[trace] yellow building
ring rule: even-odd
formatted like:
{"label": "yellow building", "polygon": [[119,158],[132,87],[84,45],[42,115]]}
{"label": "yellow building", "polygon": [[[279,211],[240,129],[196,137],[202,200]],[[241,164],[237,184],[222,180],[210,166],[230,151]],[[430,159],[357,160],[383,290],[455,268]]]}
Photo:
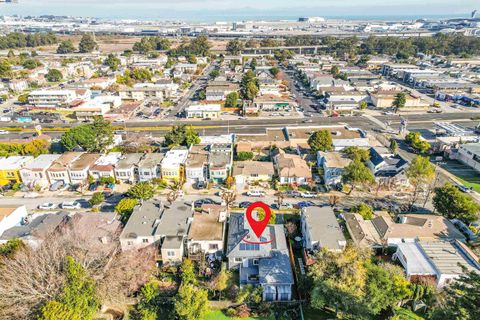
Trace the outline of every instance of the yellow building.
{"label": "yellow building", "polygon": [[166,153],[166,154],[162,161],[161,166],[161,170],[162,178],[168,180],[173,180],[184,181],[185,176],[184,171],[184,166],[187,159],[188,154],[188,150],[186,148],[182,148],[174,148]]}
{"label": "yellow building", "polygon": [[28,156],[12,156],[7,158],[2,156],[0,159],[0,185],[3,186],[12,183],[17,183],[21,182],[20,169],[22,168],[31,161],[33,161],[34,157]]}

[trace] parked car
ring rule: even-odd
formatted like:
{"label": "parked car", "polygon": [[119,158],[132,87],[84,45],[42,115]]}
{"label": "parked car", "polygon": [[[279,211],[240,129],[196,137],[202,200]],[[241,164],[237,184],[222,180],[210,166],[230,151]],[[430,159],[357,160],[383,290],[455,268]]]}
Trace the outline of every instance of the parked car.
{"label": "parked car", "polygon": [[252,203],[248,201],[245,201],[238,204],[239,208],[246,208],[252,204]]}
{"label": "parked car", "polygon": [[9,134],[9,131],[5,130],[0,130],[0,135],[5,135]]}
{"label": "parked car", "polygon": [[57,205],[53,203],[42,203],[44,204],[40,204],[38,207],[39,210],[55,210],[57,207]]}
{"label": "parked car", "polygon": [[287,197],[293,197],[291,198],[301,197],[301,193],[297,191],[287,191],[286,194]]}
{"label": "parked car", "polygon": [[247,193],[248,196],[253,197],[263,197],[265,196],[265,192],[260,190],[249,190]]}
{"label": "parked car", "polygon": [[313,202],[309,201],[302,201],[304,202],[300,202],[295,206],[299,209],[305,208],[306,207],[310,207],[316,205]]}
{"label": "parked car", "polygon": [[461,185],[456,185],[457,188],[461,191],[465,193],[470,193],[474,190],[473,189],[472,187],[468,187]]}
{"label": "parked car", "polygon": [[452,219],[450,220],[458,230],[462,232],[462,233],[468,240],[472,241],[478,239],[478,236],[474,234],[474,233],[466,224],[461,221],[457,219]]}
{"label": "parked car", "polygon": [[52,192],[60,190],[64,185],[64,182],[62,181],[58,181],[54,183],[50,186],[49,191],[53,191]]}
{"label": "parked car", "polygon": [[197,183],[196,181],[195,187],[196,189],[201,190],[206,188],[207,186],[207,184],[203,181],[198,181]]}
{"label": "parked car", "polygon": [[314,198],[318,195],[316,193],[312,192],[301,192],[301,197],[304,198]]}
{"label": "parked car", "polygon": [[216,204],[218,203],[209,198],[205,198],[205,199],[196,200],[194,203],[194,207],[196,208],[200,208],[202,205],[207,204]]}
{"label": "parked car", "polygon": [[64,202],[61,204],[61,208],[63,209],[70,210],[77,210],[81,208],[81,206],[79,202],[75,201],[71,201],[69,202]]}

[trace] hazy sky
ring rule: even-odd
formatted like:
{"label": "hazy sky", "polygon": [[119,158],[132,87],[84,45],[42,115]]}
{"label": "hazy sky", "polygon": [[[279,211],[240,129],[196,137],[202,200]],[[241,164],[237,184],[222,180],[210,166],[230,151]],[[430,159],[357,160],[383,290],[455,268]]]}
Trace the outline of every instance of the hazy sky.
{"label": "hazy sky", "polygon": [[289,13],[293,15],[320,16],[344,15],[349,16],[373,15],[408,16],[451,15],[463,15],[477,8],[480,9],[480,4],[478,0],[19,0],[19,4],[0,4],[0,14],[13,14],[30,15],[47,14],[107,17],[135,18],[166,17],[180,13],[191,12],[211,12],[225,12],[232,16],[236,13],[243,15],[276,15]]}

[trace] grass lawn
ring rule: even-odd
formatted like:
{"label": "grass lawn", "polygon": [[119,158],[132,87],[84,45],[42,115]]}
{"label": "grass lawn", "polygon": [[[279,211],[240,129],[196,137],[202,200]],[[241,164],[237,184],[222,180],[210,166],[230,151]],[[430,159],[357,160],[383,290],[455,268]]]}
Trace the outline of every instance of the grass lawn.
{"label": "grass lawn", "polygon": [[468,166],[464,164],[454,160],[450,160],[445,164],[441,166],[456,176],[464,186],[468,187],[472,187],[475,191],[480,192],[480,174],[476,171]]}
{"label": "grass lawn", "polygon": [[470,187],[474,189],[475,191],[480,193],[480,183],[472,182],[467,181],[457,176],[457,178],[461,181],[463,185],[470,188]]}
{"label": "grass lawn", "polygon": [[323,310],[319,310],[306,307],[308,308],[304,308],[304,316],[305,320],[321,320],[336,319],[335,314]]}
{"label": "grass lawn", "polygon": [[211,311],[201,320],[271,320],[275,319],[273,317],[263,318],[251,318],[253,317],[243,318],[229,317],[225,315],[222,311],[218,310],[214,310],[216,311]]}

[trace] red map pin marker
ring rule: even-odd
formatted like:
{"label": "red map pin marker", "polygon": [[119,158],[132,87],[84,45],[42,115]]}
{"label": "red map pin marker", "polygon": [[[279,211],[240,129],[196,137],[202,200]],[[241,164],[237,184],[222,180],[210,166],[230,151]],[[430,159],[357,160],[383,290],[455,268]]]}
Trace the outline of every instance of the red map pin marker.
{"label": "red map pin marker", "polygon": [[[257,237],[259,238],[262,234],[267,226],[271,216],[271,212],[270,207],[266,204],[262,202],[256,202],[248,206],[246,212],[247,221]],[[261,221],[258,221],[253,218],[252,214],[254,209],[257,209],[255,208],[260,208],[264,210],[265,214],[265,218]]]}

